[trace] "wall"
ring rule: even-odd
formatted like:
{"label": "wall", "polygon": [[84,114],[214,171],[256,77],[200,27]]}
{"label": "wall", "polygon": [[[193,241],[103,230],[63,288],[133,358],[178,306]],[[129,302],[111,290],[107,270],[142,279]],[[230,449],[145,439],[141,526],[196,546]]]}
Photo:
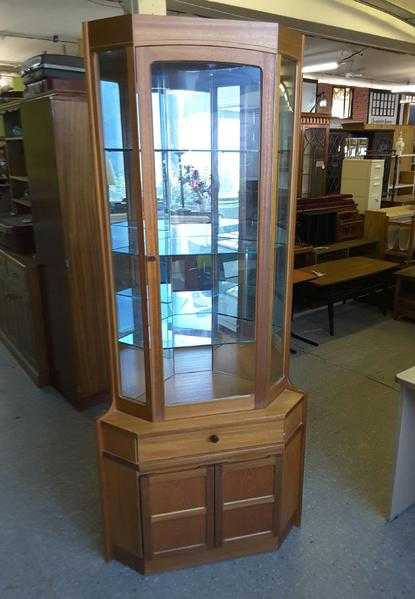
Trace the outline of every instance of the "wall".
{"label": "wall", "polygon": [[367,122],[368,116],[369,90],[368,88],[353,88],[352,116],[352,121],[360,121]]}

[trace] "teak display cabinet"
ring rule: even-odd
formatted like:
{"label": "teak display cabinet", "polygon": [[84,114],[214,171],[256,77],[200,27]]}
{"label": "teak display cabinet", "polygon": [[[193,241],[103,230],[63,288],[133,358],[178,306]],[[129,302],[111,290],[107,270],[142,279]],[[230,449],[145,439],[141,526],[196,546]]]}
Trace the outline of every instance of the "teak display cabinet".
{"label": "teak display cabinet", "polygon": [[295,214],[297,147],[303,36],[272,23],[129,15],[85,24],[85,44],[97,190],[109,324],[113,401],[110,410],[97,422],[107,554],[146,573],[277,548],[291,528],[300,522],[305,422],[305,396],[290,385],[288,373],[291,306],[291,277]]}

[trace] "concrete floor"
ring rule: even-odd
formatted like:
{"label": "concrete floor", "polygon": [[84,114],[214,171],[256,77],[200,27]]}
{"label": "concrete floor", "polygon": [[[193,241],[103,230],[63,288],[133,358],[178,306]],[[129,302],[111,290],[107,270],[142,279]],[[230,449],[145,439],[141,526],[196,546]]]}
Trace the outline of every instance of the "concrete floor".
{"label": "concrete floor", "polygon": [[148,599],[224,598],[241,599],[332,599],[357,599],[415,597],[415,508],[411,509],[391,524],[384,520],[389,490],[397,391],[394,375],[415,363],[415,324],[382,317],[373,307],[350,303],[337,309],[337,331],[335,339],[328,337],[326,313],[319,312],[295,320],[295,330],[322,342],[318,349],[296,343],[299,353],[292,359],[292,377],[296,384],[309,391],[309,424],[302,529],[295,529],[278,552],[144,578],[116,562],[106,564],[102,557],[101,521],[95,456],[94,419],[100,412],[100,407],[78,414],[54,390],[37,390],[3,348],[0,352],[0,598],[111,598],[142,597]]}

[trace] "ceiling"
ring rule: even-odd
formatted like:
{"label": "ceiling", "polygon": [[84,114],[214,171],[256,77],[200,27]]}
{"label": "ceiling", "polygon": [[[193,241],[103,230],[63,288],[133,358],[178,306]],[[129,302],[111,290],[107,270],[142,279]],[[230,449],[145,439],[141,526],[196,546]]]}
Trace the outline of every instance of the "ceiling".
{"label": "ceiling", "polygon": [[381,10],[398,18],[410,24],[415,25],[415,5],[414,0],[354,0],[370,7]]}
{"label": "ceiling", "polygon": [[[358,50],[362,50],[362,55],[356,55],[340,65],[339,70],[327,72],[326,76],[345,77],[350,78],[351,84],[360,78],[396,84],[415,84],[415,56],[407,55],[361,47],[356,45],[349,45],[319,38],[308,37],[306,41],[304,64],[309,65],[335,61],[340,62]],[[306,76],[312,78],[316,74]]]}
{"label": "ceiling", "polygon": [[[117,15],[123,12],[118,3],[105,0],[49,0],[0,0],[0,69],[8,65],[18,65],[27,58],[36,54],[46,51],[50,53],[63,53],[65,47],[68,54],[79,54],[79,40],[81,36],[82,22]],[[10,32],[49,38],[53,34],[57,34],[59,38],[68,41],[64,44],[41,40],[10,37],[3,32]]]}

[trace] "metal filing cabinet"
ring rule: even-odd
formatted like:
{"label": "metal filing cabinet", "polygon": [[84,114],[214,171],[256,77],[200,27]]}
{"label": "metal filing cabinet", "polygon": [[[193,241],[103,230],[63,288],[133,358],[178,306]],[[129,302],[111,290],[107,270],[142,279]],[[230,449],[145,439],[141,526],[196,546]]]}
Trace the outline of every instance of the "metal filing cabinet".
{"label": "metal filing cabinet", "polygon": [[375,210],[380,208],[381,204],[384,169],[384,159],[361,159],[347,158],[343,160],[341,184],[341,193],[348,194],[352,194],[358,208],[359,212],[363,213],[367,210]]}

